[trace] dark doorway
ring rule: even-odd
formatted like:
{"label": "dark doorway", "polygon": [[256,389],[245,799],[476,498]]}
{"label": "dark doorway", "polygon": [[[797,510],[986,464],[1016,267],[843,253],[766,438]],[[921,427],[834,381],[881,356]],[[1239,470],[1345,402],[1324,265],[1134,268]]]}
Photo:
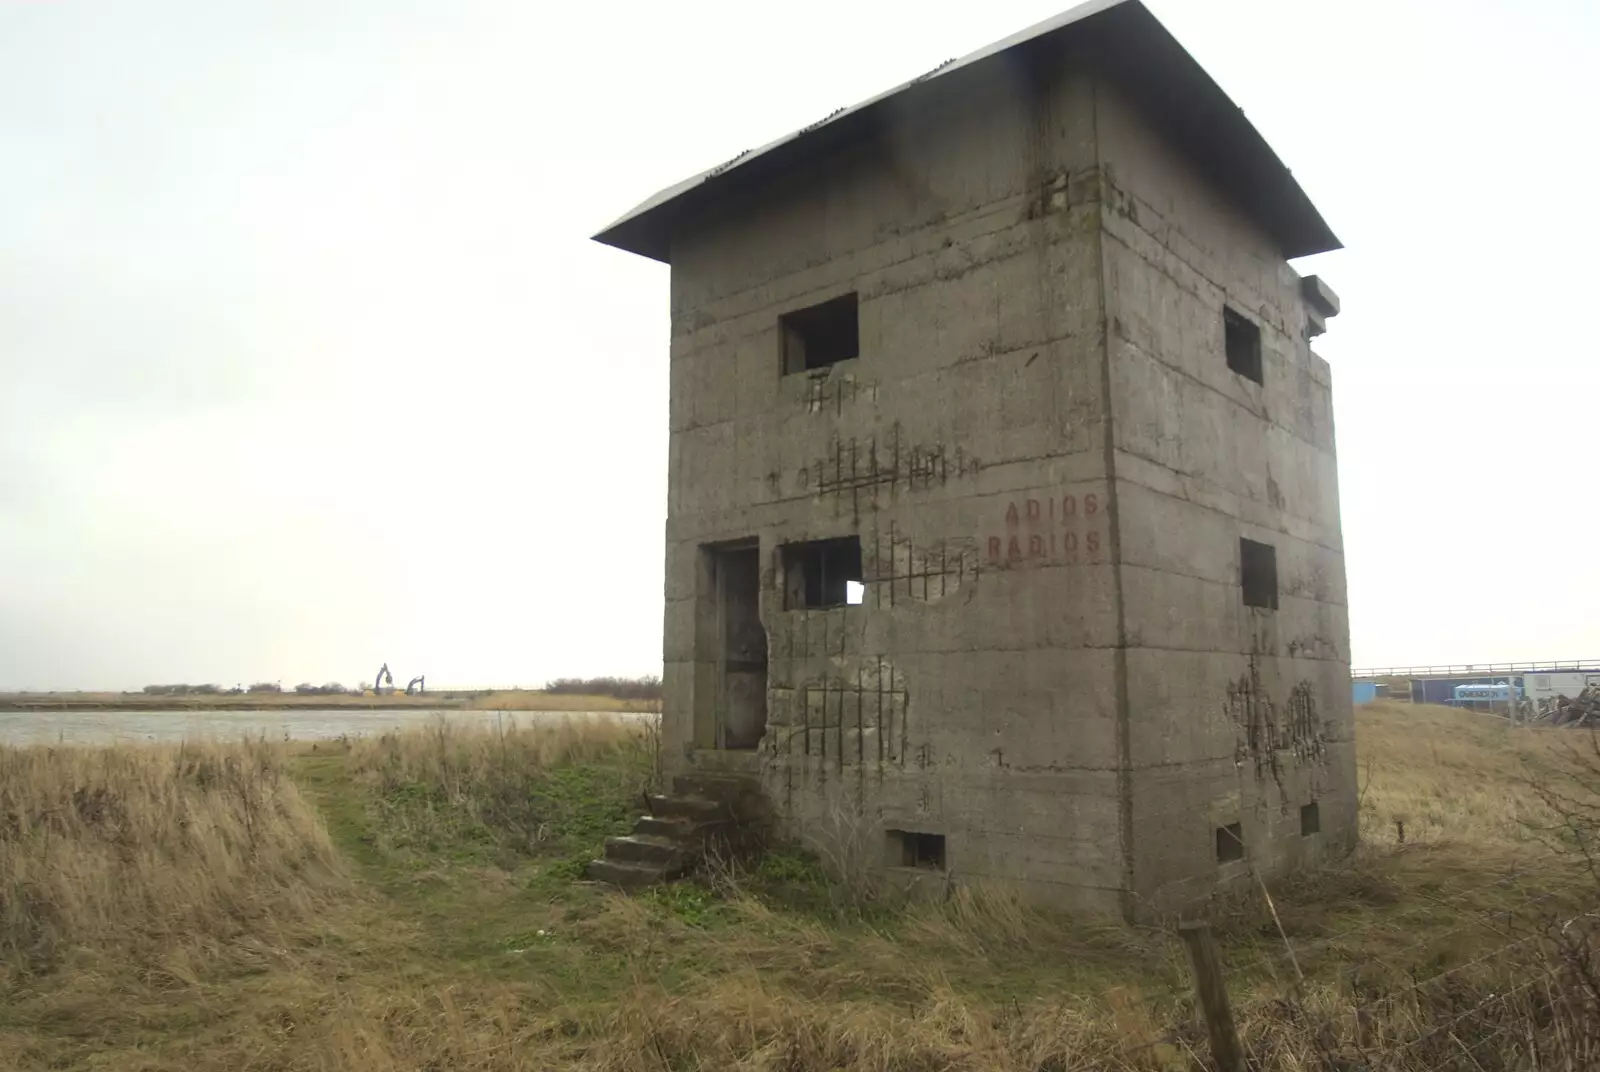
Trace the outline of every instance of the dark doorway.
{"label": "dark doorway", "polygon": [[760,560],[757,546],[713,551],[721,645],[719,656],[718,747],[726,749],[755,749],[758,745],[766,727],[767,661],[767,638],[759,616]]}

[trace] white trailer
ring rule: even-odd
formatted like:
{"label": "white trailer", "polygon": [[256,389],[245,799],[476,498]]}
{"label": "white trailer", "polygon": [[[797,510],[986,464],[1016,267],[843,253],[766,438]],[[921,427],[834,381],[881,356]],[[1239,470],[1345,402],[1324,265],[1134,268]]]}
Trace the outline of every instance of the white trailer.
{"label": "white trailer", "polygon": [[1588,685],[1600,687],[1600,670],[1554,670],[1550,672],[1534,672],[1525,674],[1523,680],[1525,698],[1536,703],[1542,700],[1553,700],[1559,696],[1575,697]]}

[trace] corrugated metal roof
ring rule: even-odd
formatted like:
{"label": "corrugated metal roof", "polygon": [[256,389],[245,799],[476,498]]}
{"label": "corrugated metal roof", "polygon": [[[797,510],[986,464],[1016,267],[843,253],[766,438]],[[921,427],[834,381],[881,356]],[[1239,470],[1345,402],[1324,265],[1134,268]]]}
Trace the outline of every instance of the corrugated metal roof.
{"label": "corrugated metal roof", "polygon": [[877,108],[891,98],[906,96],[906,105],[929,84],[977,68],[1005,53],[1049,40],[1062,43],[1083,36],[1101,70],[1118,80],[1138,105],[1276,238],[1289,258],[1340,248],[1340,244],[1300,186],[1242,112],[1139,0],[1091,0],[848,108],[839,109],[816,122],[656,193],[595,235],[597,241],[661,261],[669,260],[671,235],[684,220],[702,210],[708,199],[755,185],[805,154],[821,151],[869,128]]}

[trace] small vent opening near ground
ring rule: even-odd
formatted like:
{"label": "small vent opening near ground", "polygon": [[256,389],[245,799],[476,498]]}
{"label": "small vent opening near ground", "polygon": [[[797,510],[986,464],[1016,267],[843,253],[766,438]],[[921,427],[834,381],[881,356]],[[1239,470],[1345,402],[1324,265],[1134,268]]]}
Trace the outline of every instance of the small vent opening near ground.
{"label": "small vent opening near ground", "polygon": [[895,830],[886,831],[888,843],[888,862],[893,866],[928,869],[943,871],[946,867],[945,836],[940,834]]}

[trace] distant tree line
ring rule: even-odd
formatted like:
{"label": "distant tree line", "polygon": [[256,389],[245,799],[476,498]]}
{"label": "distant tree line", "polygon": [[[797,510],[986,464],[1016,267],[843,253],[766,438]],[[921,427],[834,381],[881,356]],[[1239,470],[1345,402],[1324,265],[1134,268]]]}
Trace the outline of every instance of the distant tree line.
{"label": "distant tree line", "polygon": [[[216,684],[184,684],[148,685],[143,688],[143,693],[151,696],[214,695],[265,694],[280,694],[285,691],[279,682],[258,682],[251,685],[247,689],[237,688],[225,689]],[[293,689],[298,695],[336,695],[361,691],[349,689],[337,682],[331,682],[319,686],[308,683],[299,684]]]}
{"label": "distant tree line", "polygon": [[308,683],[303,683],[296,685],[294,691],[301,695],[339,695],[360,690],[349,690],[339,682],[331,682],[319,686]]}
{"label": "distant tree line", "polygon": [[660,678],[655,676],[643,676],[631,678],[611,677],[579,678],[558,678],[547,683],[544,691],[554,694],[577,695],[602,695],[629,700],[659,700],[662,694]]}
{"label": "distant tree line", "polygon": [[[602,695],[627,700],[656,700],[661,698],[661,682],[659,676],[626,677],[558,678],[546,684],[545,691],[552,694],[575,695]],[[178,684],[148,685],[143,688],[143,694],[154,696],[197,696],[250,694],[280,694],[286,691],[281,684],[274,682],[256,682],[247,688],[225,689],[216,684]],[[320,685],[304,682],[293,687],[293,692],[299,695],[330,695],[359,694],[371,687],[365,683],[353,689],[335,681]]]}

